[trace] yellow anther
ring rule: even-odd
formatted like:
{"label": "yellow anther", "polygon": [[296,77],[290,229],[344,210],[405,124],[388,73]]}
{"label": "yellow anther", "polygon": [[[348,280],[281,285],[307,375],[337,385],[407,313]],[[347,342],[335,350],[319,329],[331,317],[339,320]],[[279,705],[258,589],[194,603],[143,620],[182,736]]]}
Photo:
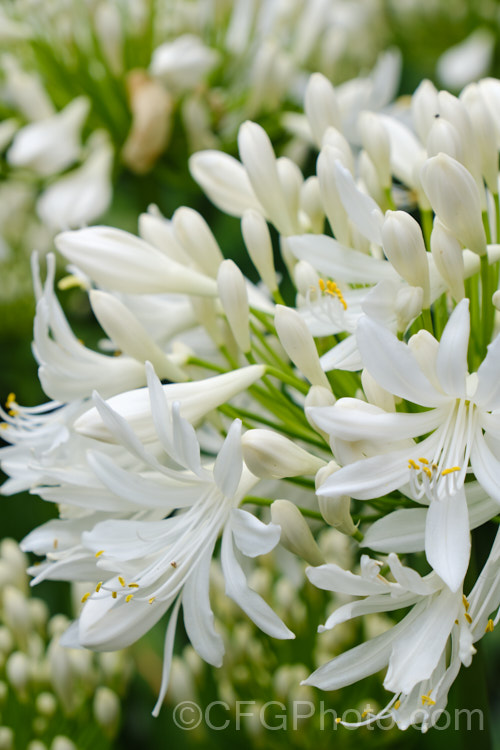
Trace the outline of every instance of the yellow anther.
{"label": "yellow anther", "polygon": [[424,466],[423,465],[422,470],[426,475],[429,479],[432,479],[432,474],[431,470],[428,467]]}
{"label": "yellow anther", "polygon": [[421,457],[418,459],[422,464],[429,465],[429,461],[425,458],[423,457]]}
{"label": "yellow anther", "polygon": [[455,624],[458,625],[459,625],[459,623],[458,619],[455,619]]}
{"label": "yellow anther", "polygon": [[132,599],[134,595],[132,594],[128,594],[125,599],[126,603],[130,602]]}
{"label": "yellow anther", "polygon": [[123,354],[122,350],[118,349],[116,349],[113,353],[113,355],[114,357],[118,357],[122,355]]}
{"label": "yellow anther", "polygon": [[85,603],[87,600],[91,595],[91,594],[89,591],[82,596],[81,601],[83,603]]}
{"label": "yellow anther", "polygon": [[335,723],[338,724],[341,722],[341,718],[339,717],[338,716],[335,720]]}
{"label": "yellow anther", "polygon": [[11,392],[12,393],[9,393],[6,401],[6,405],[7,409],[11,404],[16,403],[16,397],[15,393]]}
{"label": "yellow anther", "polygon": [[452,467],[448,468],[447,468],[441,471],[441,475],[444,476],[445,476],[454,472],[461,471],[461,467],[457,466]]}
{"label": "yellow anther", "polygon": [[58,540],[56,537],[53,541],[53,548],[55,551],[58,547]]}
{"label": "yellow anther", "polygon": [[118,580],[121,586],[124,587],[126,586],[125,580],[122,576],[118,576]]}
{"label": "yellow anther", "polygon": [[399,709],[401,705],[401,701],[399,700],[397,700],[394,705],[394,709],[397,710]]}
{"label": "yellow anther", "polygon": [[469,624],[473,623],[472,622],[472,619],[470,615],[466,612],[465,614],[464,612],[464,617]]}
{"label": "yellow anther", "polygon": [[435,463],[433,463],[431,469],[432,467],[432,470],[436,471],[438,469],[438,465]]}
{"label": "yellow anther", "polygon": [[156,597],[152,596],[154,597],[151,597],[148,601],[149,604],[152,604],[155,600]]}
{"label": "yellow anther", "polygon": [[116,591],[112,591],[112,598],[115,599],[117,598],[117,593]]}
{"label": "yellow anther", "polygon": [[172,568],[176,569],[177,567],[177,562],[175,561],[173,561],[169,564],[173,567]]}
{"label": "yellow anther", "polygon": [[103,582],[101,581],[102,582],[98,582],[98,583],[95,590],[97,594],[99,592],[102,586]]}
{"label": "yellow anther", "polygon": [[99,550],[99,551],[95,553],[95,557],[98,558],[104,553],[104,550]]}
{"label": "yellow anther", "polygon": [[463,605],[467,613],[470,605],[465,595],[462,595],[462,599]]}
{"label": "yellow anther", "polygon": [[410,469],[411,468],[417,470],[421,469],[420,468],[419,464],[416,463],[413,459],[409,459],[408,464]]}
{"label": "yellow anther", "polygon": [[69,275],[60,279],[57,285],[59,290],[67,290],[73,288],[81,288],[85,290],[86,288],[85,282],[81,279],[73,275]]}
{"label": "yellow anther", "polygon": [[321,277],[318,281],[318,284],[321,291],[324,292],[326,288],[325,282]]}
{"label": "yellow anther", "polygon": [[130,588],[139,588],[139,584],[135,583],[129,583],[128,586]]}
{"label": "yellow anther", "polygon": [[0,423],[0,428],[5,430],[6,429],[9,427],[9,424],[5,422],[1,422],[3,423]]}
{"label": "yellow anther", "polygon": [[429,693],[421,696],[422,704],[424,707],[426,704],[430,706],[435,705],[435,701],[429,697],[431,692],[430,690]]}
{"label": "yellow anther", "polygon": [[372,714],[373,714],[373,710],[371,706],[368,704],[365,708],[361,715],[362,718],[365,718],[367,715]]}
{"label": "yellow anther", "polygon": [[485,630],[485,632],[493,632],[494,628],[494,621],[490,618],[487,623]]}
{"label": "yellow anther", "polygon": [[12,417],[15,417],[19,415],[19,413],[17,410],[13,409],[9,409],[8,411],[8,415]]}

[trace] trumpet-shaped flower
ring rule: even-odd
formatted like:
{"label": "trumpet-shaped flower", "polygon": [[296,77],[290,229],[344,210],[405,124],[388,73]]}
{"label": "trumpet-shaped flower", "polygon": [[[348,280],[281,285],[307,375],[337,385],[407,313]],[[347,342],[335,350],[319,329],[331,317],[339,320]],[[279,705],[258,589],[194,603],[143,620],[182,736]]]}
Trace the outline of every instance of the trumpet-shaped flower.
{"label": "trumpet-shaped flower", "polygon": [[349,443],[365,440],[369,446],[359,456],[341,463],[348,463],[322,485],[319,494],[327,496],[347,495],[360,499],[374,498],[402,487],[415,501],[430,505],[426,524],[425,547],[428,560],[452,590],[457,590],[466,572],[470,551],[469,524],[464,486],[469,467],[486,492],[500,503],[500,461],[496,454],[495,439],[500,433],[498,410],[500,406],[500,389],[497,375],[500,364],[500,336],[493,341],[477,373],[468,374],[467,359],[470,327],[468,300],[464,299],[457,305],[448,322],[439,343],[424,330],[405,344],[374,320],[365,317],[358,323],[357,340],[363,364],[379,385],[392,394],[423,409],[412,413],[407,412],[389,413],[358,399],[341,399],[333,407],[309,410],[318,427],[330,434],[338,459]]}
{"label": "trumpet-shaped flower", "polygon": [[[194,428],[180,416],[178,403],[169,408],[160,382],[150,369],[148,377],[152,416],[164,456],[161,460],[144,447],[124,420],[96,395],[96,404],[102,419],[120,445],[121,454],[114,459],[100,451],[88,452],[88,466],[96,479],[119,500],[115,511],[129,507],[132,511],[127,518],[111,517],[82,532],[80,545],[73,547],[88,576],[88,561],[93,558],[95,566],[95,590],[83,596],[84,606],[79,619],[65,636],[65,645],[80,645],[97,650],[115,650],[133,643],[170,609],[171,613],[166,635],[163,679],[155,714],[159,711],[167,686],[175,630],[179,608],[182,603],[186,630],[196,652],[215,667],[221,664],[224,648],[220,635],[215,631],[208,593],[209,565],[217,539],[222,534],[221,559],[227,593],[265,633],[280,638],[292,638],[293,634],[257,593],[248,587],[243,571],[235,555],[234,545],[245,555],[252,557],[269,552],[280,540],[280,527],[274,524],[265,524],[238,506],[246,493],[258,481],[243,464],[241,449],[241,423],[237,419],[231,426],[213,466],[203,465],[200,459],[200,447]],[[136,458],[144,473],[122,467],[125,456]],[[65,486],[66,503],[70,504],[79,485]],[[67,577],[78,580],[78,560],[74,558]],[[39,541],[33,537],[26,548]],[[88,552],[82,556],[82,545]]]}

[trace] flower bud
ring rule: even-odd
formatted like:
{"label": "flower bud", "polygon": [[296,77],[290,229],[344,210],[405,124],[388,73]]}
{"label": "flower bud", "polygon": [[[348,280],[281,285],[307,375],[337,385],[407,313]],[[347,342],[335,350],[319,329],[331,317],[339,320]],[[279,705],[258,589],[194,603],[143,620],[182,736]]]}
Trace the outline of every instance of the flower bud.
{"label": "flower bud", "polygon": [[4,726],[0,726],[0,750],[15,750],[14,739],[14,730],[10,727]]}
{"label": "flower bud", "polygon": [[306,396],[304,406],[304,411],[307,420],[313,429],[320,434],[325,439],[326,443],[329,443],[329,435],[317,427],[317,426],[309,415],[308,407],[316,407],[331,406],[335,404],[336,399],[330,388],[326,388],[322,386],[313,385]]}
{"label": "flower bud", "polygon": [[386,129],[380,117],[374,113],[366,111],[361,113],[358,122],[358,127],[361,138],[362,145],[368,154],[375,168],[380,185],[384,189],[390,188],[392,181],[390,158],[391,153],[389,137]]}
{"label": "flower bud", "polygon": [[475,181],[469,171],[461,164],[450,156],[442,153],[429,159],[424,164],[421,171],[422,185],[438,218],[463,245],[479,255],[484,255],[486,251],[486,238],[482,220],[480,195]]}
{"label": "flower bud", "polygon": [[309,381],[313,385],[319,385],[330,388],[328,379],[322,369],[314,340],[300,314],[294,309],[277,304],[274,320],[276,331],[282,345],[290,359]]}
{"label": "flower bud", "polygon": [[480,169],[489,190],[494,194],[498,194],[498,157],[494,119],[487,106],[478,84],[469,84],[460,95],[460,99],[464,104],[471,121],[479,153]]}
{"label": "flower bud", "polygon": [[30,663],[27,655],[20,651],[16,651],[10,655],[6,663],[5,669],[8,680],[18,693],[24,693],[30,680]]}
{"label": "flower bud", "polygon": [[464,153],[461,140],[460,135],[455,126],[443,117],[436,117],[429,132],[426,144],[427,150],[429,156],[434,156],[441,152],[445,153],[462,163],[464,160]]}
{"label": "flower bud", "polygon": [[140,322],[133,314],[121,301],[111,294],[95,289],[90,291],[89,296],[92,309],[98,321],[115,345],[125,354],[140,362],[150,361],[159,377],[175,382],[187,381],[187,375],[160,349]]}
{"label": "flower bud", "polygon": [[320,188],[320,192],[324,210],[329,223],[336,239],[341,243],[350,247],[351,232],[349,224],[349,219],[340,197],[336,181],[334,168],[336,161],[342,161],[340,150],[329,145],[325,145],[319,155],[317,162],[317,172]]}
{"label": "flower bud", "polygon": [[261,214],[254,210],[249,209],[243,214],[241,225],[243,237],[248,253],[263,282],[271,292],[276,291],[278,287],[274,263],[272,243],[267,223]]}
{"label": "flower bud", "polygon": [[292,503],[287,500],[280,499],[273,502],[271,506],[271,516],[273,523],[278,524],[281,528],[281,535],[280,542],[287,549],[305,560],[311,565],[315,566],[323,564],[324,559],[307,523],[298,508]]}
{"label": "flower bud", "polygon": [[321,148],[323,136],[329,125],[340,129],[341,123],[340,108],[335,90],[332,84],[325,76],[320,73],[313,73],[310,77],[306,88],[304,105],[305,113],[309,122],[314,140],[318,148]]}
{"label": "flower bud", "polygon": [[361,379],[363,390],[369,403],[377,406],[387,412],[396,412],[394,395],[380,386],[367,369],[363,369],[361,375]]}
{"label": "flower bud", "polygon": [[93,702],[93,711],[96,722],[108,732],[113,733],[117,728],[120,716],[120,701],[118,695],[112,690],[105,686],[99,686],[96,690]]}
{"label": "flower bud", "polygon": [[438,93],[436,87],[428,80],[422,81],[413,94],[411,103],[412,117],[416,131],[422,143],[426,143],[428,135],[434,121],[436,114],[439,114]]}
{"label": "flower bud", "polygon": [[463,251],[459,242],[441,221],[436,216],[434,223],[430,241],[432,255],[437,269],[439,273],[448,286],[452,295],[457,303],[465,296],[464,279],[465,271],[464,266]]}
{"label": "flower bud", "polygon": [[404,332],[410,323],[422,312],[423,306],[423,291],[422,287],[404,286],[397,293],[394,308],[396,316],[397,331]]}
{"label": "flower bud", "polygon": [[315,474],[317,470],[323,466],[325,462],[321,459],[309,453],[281,434],[265,429],[254,429],[246,432],[242,438],[242,447],[244,460],[251,472],[260,478],[277,479],[295,476]]}
{"label": "flower bud", "polygon": [[325,216],[322,203],[319,181],[316,176],[311,176],[304,181],[301,187],[300,198],[300,217],[306,231],[319,234],[323,233]]}
{"label": "flower bud", "polygon": [[147,212],[140,214],[138,224],[140,237],[148,243],[162,252],[173,260],[186,266],[190,266],[191,258],[176,237],[172,225],[172,221],[163,216],[158,208],[154,203],[148,206]]}
{"label": "flower bud", "polygon": [[[342,533],[350,536],[357,531],[357,527],[353,522],[350,512],[350,497],[346,496],[332,497],[318,496],[318,500],[320,511],[323,517],[328,524],[337,529]],[[340,469],[336,461],[332,461],[317,472],[315,483],[317,491],[328,477]]]}
{"label": "flower bud", "polygon": [[196,211],[188,207],[180,207],[174,213],[172,219],[172,225],[176,236],[187,253],[201,271],[209,276],[216,278],[218,269],[224,258],[217,242],[205,219]]}
{"label": "flower bud", "polygon": [[294,269],[294,282],[299,294],[306,298],[309,293],[310,301],[314,301],[319,294],[319,276],[317,272],[308,261],[301,260],[296,265]]}
{"label": "flower bud", "polygon": [[3,596],[3,618],[5,623],[11,630],[15,634],[18,639],[25,639],[30,629],[30,623],[28,601],[20,590],[12,586],[8,586],[4,589]]}
{"label": "flower bud", "polygon": [[46,691],[39,694],[36,698],[35,705],[37,712],[44,716],[49,718],[54,715],[57,709],[57,701],[55,697],[52,693]]}
{"label": "flower bud", "polygon": [[67,737],[62,735],[59,735],[54,738],[52,743],[49,750],[78,750],[75,744]]}
{"label": "flower bud", "polygon": [[220,264],[217,276],[217,282],[220,299],[228,322],[234,337],[241,351],[245,353],[249,352],[251,348],[250,339],[249,316],[249,306],[245,278],[234,261],[227,259]]}
{"label": "flower bud", "polygon": [[423,305],[425,309],[430,306],[430,288],[428,258],[421,229],[416,220],[404,211],[387,211],[382,228],[382,238],[384,251],[389,260],[396,270],[409,284],[423,289]]}

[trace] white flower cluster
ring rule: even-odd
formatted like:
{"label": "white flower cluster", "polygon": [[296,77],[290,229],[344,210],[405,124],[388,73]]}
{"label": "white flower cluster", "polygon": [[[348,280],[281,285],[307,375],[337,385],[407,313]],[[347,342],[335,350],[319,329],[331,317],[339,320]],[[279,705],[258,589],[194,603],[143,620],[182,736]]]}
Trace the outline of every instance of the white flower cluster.
{"label": "white flower cluster", "polygon": [[[500,536],[494,542],[480,573],[471,564],[471,532],[495,518],[500,502],[500,337],[497,317],[500,208],[498,185],[500,82],[489,78],[466,87],[458,98],[423,81],[406,108],[395,106],[389,114],[374,114],[375,89],[365,81],[337,91],[319,72],[308,80],[302,126],[319,150],[316,174],[306,179],[290,157],[277,157],[263,127],[247,121],[238,134],[240,160],[213,149],[191,157],[191,172],[218,208],[241,219],[243,242],[262,282],[252,285],[233,260],[225,260],[208,224],[198,212],[182,206],[167,220],[154,207],[139,219],[139,237],[106,226],[59,233],[55,246],[69,263],[74,282],[88,290],[90,305],[106,336],[100,353],[89,349],[72,333],[53,290],[54,260],[50,257],[44,284],[34,261],[37,306],[33,340],[42,386],[52,402],[35,408],[20,407],[12,393],[5,413],[4,494],[26,489],[59,506],[61,516],[28,534],[22,548],[46,558],[31,571],[36,580],[57,579],[89,582],[80,616],[63,637],[65,645],[112,651],[134,642],[168,612],[162,685],[154,714],[158,713],[168,686],[177,619],[181,606],[186,632],[196,653],[213,666],[221,665],[225,646],[215,626],[209,596],[209,565],[214,554],[220,558],[226,593],[264,633],[281,640],[295,637],[279,616],[248,583],[241,557],[256,558],[281,544],[311,563],[306,576],[316,587],[355,597],[326,619],[327,630],[358,616],[408,610],[393,627],[319,667],[304,683],[327,690],[340,688],[387,667],[384,685],[392,697],[385,708],[366,722],[390,715],[404,729],[419,708],[423,732],[437,720],[461,666],[471,664],[477,641],[495,628],[500,604]],[[320,518],[366,548],[357,574],[323,558],[305,518]],[[297,294],[292,305],[285,305],[286,285],[274,266],[277,247]],[[397,555],[420,554],[418,570]],[[271,506],[271,519],[259,518],[262,506]]]}

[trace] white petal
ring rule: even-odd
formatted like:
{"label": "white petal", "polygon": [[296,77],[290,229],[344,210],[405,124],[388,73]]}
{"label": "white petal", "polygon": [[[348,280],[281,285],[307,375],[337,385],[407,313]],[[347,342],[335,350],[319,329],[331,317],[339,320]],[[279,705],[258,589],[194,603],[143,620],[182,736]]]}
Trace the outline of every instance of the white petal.
{"label": "white petal", "polygon": [[457,615],[459,605],[461,601],[461,593],[452,593],[447,589],[443,589],[433,602],[422,611],[426,604],[425,600],[414,609],[414,613],[418,611],[418,616],[414,621],[412,627],[402,630],[394,641],[388,669],[384,683],[385,688],[396,693],[409,693],[416,684],[429,678],[441,658]]}
{"label": "white petal", "polygon": [[156,717],[158,716],[165,696],[168,689],[168,687],[173,651],[179,608],[181,600],[179,597],[171,613],[165,637],[163,661],[161,686],[157,702],[151,714]]}
{"label": "white petal", "polygon": [[396,554],[392,553],[388,556],[388,561],[392,574],[396,581],[403,589],[421,596],[427,596],[442,588],[442,583],[437,576],[431,574],[423,578],[413,569],[401,564]]}
{"label": "white petal", "polygon": [[231,510],[231,519],[230,523],[236,545],[244,555],[251,557],[266,554],[274,548],[279,543],[281,532],[280,526],[274,523],[265,524],[250,513],[238,508]]}
{"label": "white petal", "polygon": [[329,616],[324,626],[319,626],[318,632],[323,632],[331,629],[337,625],[348,621],[357,617],[375,613],[392,611],[398,609],[407,607],[415,604],[418,598],[415,594],[408,594],[403,596],[393,597],[387,594],[370,596],[364,599],[349,603],[340,607]]}
{"label": "white petal", "polygon": [[382,245],[381,228],[383,221],[383,215],[380,209],[374,200],[369,196],[361,192],[356,185],[350,172],[338,160],[335,165],[335,177],[340,196],[345,209],[351,220],[355,225],[361,234],[373,243]]}
{"label": "white petal", "polygon": [[313,585],[324,590],[356,596],[363,596],[390,592],[388,584],[378,580],[369,580],[344,569],[333,563],[329,563],[316,567],[307,567],[306,574]]}
{"label": "white petal", "polygon": [[333,238],[323,235],[308,235],[288,237],[287,242],[292,252],[298,259],[307,261],[319,272],[334,279],[352,283],[360,283],[364,284],[373,283],[386,279],[396,279],[397,275],[390,263],[370,256],[343,245]]}
{"label": "white petal", "polygon": [[224,651],[224,646],[222,638],[214,629],[214,616],[210,605],[209,594],[209,585],[210,565],[213,549],[208,549],[202,556],[187,579],[183,589],[182,600],[184,623],[189,640],[198,654],[208,663],[217,667],[221,667]]}
{"label": "white petal", "polygon": [[467,570],[470,554],[470,542],[469,521],[465,493],[462,487],[456,494],[433,500],[430,505],[427,515],[425,538],[425,552],[429,563],[451,590],[455,591],[461,586]]}
{"label": "white petal", "polygon": [[478,381],[477,389],[474,395],[474,402],[483,408],[489,410],[497,410],[500,406],[500,334],[488,345],[486,357],[477,371]]}
{"label": "white petal", "polygon": [[248,616],[262,631],[275,638],[284,639],[294,638],[294,635],[268,605],[256,592],[249,588],[243,571],[234,554],[232,533],[229,524],[225,529],[222,537],[221,558],[222,569],[226,584],[226,594],[238,604]]}
{"label": "white petal", "polygon": [[214,479],[217,485],[225,497],[233,497],[237,490],[241,477],[243,465],[241,441],[241,420],[234,420],[229,429],[225,440],[220,450],[214,465],[213,472]]}
{"label": "white petal", "polygon": [[357,345],[356,336],[350,335],[332,348],[320,358],[320,362],[322,369],[326,372],[336,369],[348,371],[357,371],[361,370],[363,366]]}
{"label": "white petal", "polygon": [[495,500],[500,503],[500,462],[490,449],[480,428],[478,428],[474,437],[470,459],[472,468],[476,478],[486,492]]}
{"label": "white petal", "polygon": [[394,395],[424,406],[437,406],[446,402],[448,398],[436,390],[422,371],[415,357],[407,345],[400,341],[388,330],[374,320],[364,316],[359,320],[356,333],[359,350],[365,367],[380,385]]}
{"label": "white petal", "polygon": [[427,509],[403,509],[397,510],[385,516],[372,524],[364,536],[363,546],[378,552],[385,552],[410,553],[424,550],[425,542],[425,529]]}
{"label": "white petal", "polygon": [[409,481],[409,471],[408,466],[409,452],[407,448],[401,451],[375,456],[357,461],[342,468],[327,478],[317,491],[318,495],[329,497],[337,497],[343,495],[348,495],[357,499],[368,499],[381,496],[401,487]]}
{"label": "white petal", "polygon": [[462,399],[465,395],[465,381],[468,370],[467,365],[467,354],[470,330],[469,300],[465,297],[456,307],[449,319],[442,334],[436,360],[436,373],[444,391],[450,395]]}

